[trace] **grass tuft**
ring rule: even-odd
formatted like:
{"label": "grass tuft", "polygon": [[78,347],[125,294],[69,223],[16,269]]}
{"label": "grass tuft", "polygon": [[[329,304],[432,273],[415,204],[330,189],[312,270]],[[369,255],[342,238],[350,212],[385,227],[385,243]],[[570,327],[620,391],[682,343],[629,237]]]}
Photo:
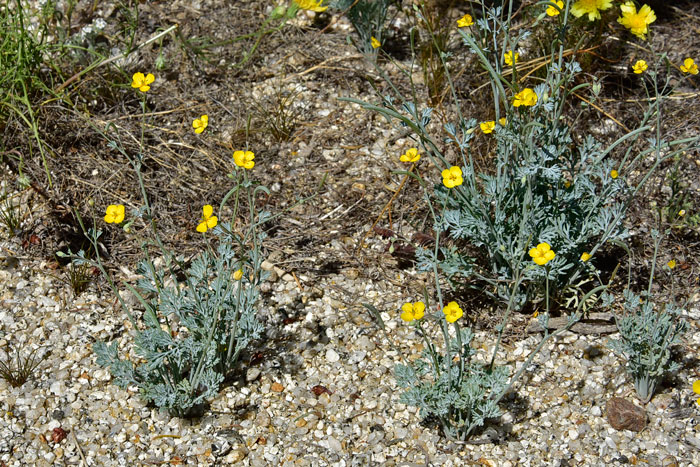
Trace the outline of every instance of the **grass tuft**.
{"label": "grass tuft", "polygon": [[14,363],[10,351],[7,352],[7,357],[4,361],[0,359],[0,377],[8,382],[11,386],[16,388],[22,386],[34,373],[39,366],[43,358],[37,355],[38,348],[34,349],[25,357],[21,356],[21,351],[18,345],[15,349],[15,354]]}

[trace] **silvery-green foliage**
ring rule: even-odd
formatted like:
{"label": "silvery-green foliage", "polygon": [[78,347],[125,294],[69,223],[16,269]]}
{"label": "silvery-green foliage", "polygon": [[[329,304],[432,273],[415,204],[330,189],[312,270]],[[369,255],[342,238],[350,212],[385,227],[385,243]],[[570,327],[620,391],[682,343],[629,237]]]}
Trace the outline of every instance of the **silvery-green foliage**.
{"label": "silvery-green foliage", "polygon": [[388,7],[394,0],[336,0],[330,5],[340,11],[345,12],[359,37],[359,43],[355,44],[360,52],[368,54],[375,53],[375,51],[371,45],[371,37],[374,37],[382,43],[384,39],[383,34],[388,12]]}
{"label": "silvery-green foliage", "polygon": [[[138,272],[142,277],[137,284],[140,299],[145,307],[144,329],[138,330],[135,337],[135,354],[146,362],[135,365],[118,357],[117,341],[109,345],[98,341],[94,346],[98,364],[109,368],[117,385],[123,388],[136,385],[144,399],[175,415],[185,416],[216,395],[220,385],[235,367],[241,351],[262,334],[263,326],[255,317],[260,285],[268,273],[261,269],[262,258],[258,247],[244,248],[240,238],[232,232],[229,224],[223,223],[212,230],[219,240],[216,251],[205,251],[192,261],[182,281],[178,281],[177,275],[165,269],[156,269],[149,259],[140,263]],[[239,281],[232,276],[239,268],[245,272]],[[260,245],[264,234],[259,234],[256,245]]]}
{"label": "silvery-green foliage", "polygon": [[624,313],[620,316],[616,316],[616,322],[620,335],[620,339],[609,339],[608,346],[625,359],[627,372],[632,377],[636,391],[641,399],[647,401],[651,399],[657,385],[667,373],[677,371],[680,364],[671,360],[670,346],[680,343],[681,336],[688,330],[688,323],[680,317],[681,310],[673,304],[667,303],[663,308],[659,307],[647,296],[641,297],[626,289],[625,294]]}
{"label": "silvery-green foliage", "polygon": [[[436,198],[448,208],[438,220],[437,227],[448,232],[453,239],[463,240],[485,252],[492,277],[502,279],[512,278],[526,251],[540,242],[548,242],[558,255],[549,265],[550,279],[554,279],[561,285],[567,285],[582,252],[589,251],[606,233],[608,240],[625,238],[626,233],[620,221],[624,208],[619,196],[624,189],[623,182],[610,178],[611,162],[602,159],[602,151],[589,135],[579,147],[574,146],[569,129],[562,121],[552,121],[552,112],[543,105],[535,108],[526,117],[514,112],[507,127],[497,126],[494,134],[497,143],[495,173],[473,174],[470,166],[462,166],[466,185],[476,179],[477,186],[451,191],[441,185],[436,188]],[[528,273],[531,279],[544,278],[546,268],[529,268]],[[455,258],[446,255],[444,271],[450,275]]]}
{"label": "silvery-green foliage", "polygon": [[[398,386],[408,389],[399,396],[402,403],[418,407],[422,417],[435,416],[439,420],[446,435],[454,439],[464,440],[478,427],[483,425],[486,419],[500,416],[498,403],[492,396],[499,394],[508,384],[508,368],[496,366],[492,368],[471,361],[475,351],[470,345],[473,336],[470,329],[455,327],[460,334],[460,339],[454,338],[449,339],[449,355],[440,354],[432,345],[422,352],[421,357],[407,365],[397,364],[394,369]],[[457,356],[460,363],[453,363]],[[421,334],[423,328],[416,328]]]}

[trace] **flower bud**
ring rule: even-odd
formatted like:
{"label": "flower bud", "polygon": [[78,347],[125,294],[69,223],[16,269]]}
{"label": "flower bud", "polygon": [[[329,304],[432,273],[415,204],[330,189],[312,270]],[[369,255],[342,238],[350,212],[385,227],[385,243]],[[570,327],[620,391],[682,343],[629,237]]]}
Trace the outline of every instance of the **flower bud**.
{"label": "flower bud", "polygon": [[274,8],[270,14],[270,18],[273,19],[278,19],[284,17],[287,13],[287,9],[285,5],[278,5],[278,6]]}

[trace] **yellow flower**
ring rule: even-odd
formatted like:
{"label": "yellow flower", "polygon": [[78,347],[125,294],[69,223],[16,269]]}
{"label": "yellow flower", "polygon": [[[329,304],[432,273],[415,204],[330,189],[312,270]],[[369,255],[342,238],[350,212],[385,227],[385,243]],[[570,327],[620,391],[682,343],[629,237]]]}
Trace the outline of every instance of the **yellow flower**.
{"label": "yellow flower", "polygon": [[453,188],[462,184],[463,180],[461,168],[457,166],[453,166],[448,169],[443,170],[441,174],[443,178],[443,184],[448,188]]}
{"label": "yellow flower", "polygon": [[212,229],[217,225],[218,221],[217,217],[212,215],[213,213],[213,207],[210,205],[204,205],[203,208],[203,216],[201,220],[196,229],[198,232],[205,233],[208,229]]}
{"label": "yellow flower", "polygon": [[571,11],[572,15],[578,18],[587,13],[589,21],[593,21],[597,19],[601,19],[600,11],[606,10],[612,7],[612,0],[576,0],[571,7]]}
{"label": "yellow flower", "polygon": [[328,7],[321,6],[322,0],[293,0],[301,9],[309,10],[317,12],[321,12],[325,11]]}
{"label": "yellow flower", "polygon": [[[700,395],[700,380],[698,380],[693,383],[692,388],[693,392],[699,395]],[[700,405],[700,399],[699,397],[696,401],[697,404]]]}
{"label": "yellow flower", "polygon": [[645,72],[648,68],[648,67],[647,63],[643,60],[638,60],[633,66],[633,72],[636,74],[641,74]]}
{"label": "yellow flower", "polygon": [[515,52],[514,54],[513,50],[509,51],[504,54],[504,58],[505,64],[509,66],[513,66],[517,62],[519,57],[519,53]]}
{"label": "yellow flower", "polygon": [[418,149],[416,148],[410,148],[404,154],[400,156],[400,161],[403,162],[413,163],[417,162],[420,158],[421,157],[418,153]]}
{"label": "yellow flower", "polygon": [[559,15],[561,11],[564,7],[564,5],[563,1],[559,0],[550,0],[550,6],[548,6],[546,10],[546,14],[551,17],[553,17]]}
{"label": "yellow flower", "polygon": [[648,25],[656,20],[655,14],[648,5],[644,4],[638,13],[635,5],[633,1],[628,1],[620,6],[622,15],[617,21],[625,27],[629,29],[631,33],[643,40],[648,32]]}
{"label": "yellow flower", "polygon": [[681,209],[678,213],[679,218],[680,217],[683,217],[686,213],[685,209]]}
{"label": "yellow flower", "polygon": [[147,92],[150,88],[150,84],[154,82],[155,78],[153,74],[149,73],[145,75],[139,71],[132,76],[132,80],[131,87],[134,88],[138,88],[142,92]]}
{"label": "yellow flower", "polygon": [[104,217],[105,223],[114,223],[119,224],[124,220],[125,216],[125,207],[122,205],[109,205],[106,209],[106,214]]}
{"label": "yellow flower", "polygon": [[507,119],[504,117],[503,117],[499,119],[499,124],[502,126],[506,126],[507,122]]}
{"label": "yellow flower", "polygon": [[533,106],[537,103],[538,97],[534,91],[530,88],[525,88],[514,96],[513,105],[514,107],[525,106]]}
{"label": "yellow flower", "polygon": [[468,27],[474,24],[472,16],[468,14],[466,14],[461,18],[457,21],[458,28],[459,27]]}
{"label": "yellow flower", "polygon": [[611,178],[615,179],[618,178],[619,175],[618,171],[613,169],[610,173]]}
{"label": "yellow flower", "polygon": [[410,302],[406,303],[401,307],[402,311],[401,315],[401,319],[408,322],[421,319],[424,315],[425,304],[421,301],[411,303]]}
{"label": "yellow flower", "polygon": [[381,47],[381,42],[373,36],[371,38],[371,45],[373,49],[377,49],[377,48]]}
{"label": "yellow flower", "polygon": [[445,315],[446,322],[453,323],[463,316],[463,312],[455,300],[447,304],[443,309],[443,312]]}
{"label": "yellow flower", "polygon": [[549,244],[545,243],[540,243],[534,248],[530,249],[528,253],[532,258],[535,263],[541,266],[544,265],[551,260],[556,256],[554,252],[551,248]]}
{"label": "yellow flower", "polygon": [[580,258],[581,261],[586,262],[593,256],[587,252],[583,252]]}
{"label": "yellow flower", "polygon": [[480,127],[482,131],[484,134],[488,134],[492,132],[494,130],[495,126],[495,121],[486,121],[488,122],[484,122],[480,123]]}
{"label": "yellow flower", "polygon": [[195,133],[200,134],[201,134],[208,125],[208,115],[203,115],[199,118],[194,120],[192,124],[193,128],[195,129]]}
{"label": "yellow flower", "polygon": [[670,260],[667,264],[667,265],[671,270],[675,268],[676,266],[676,261],[674,260]]}
{"label": "yellow flower", "polygon": [[243,273],[242,269],[239,269],[235,271],[233,275],[234,280],[239,281],[243,277]]}
{"label": "yellow flower", "polygon": [[255,166],[254,159],[254,153],[250,151],[235,151],[233,155],[234,161],[237,166],[242,167],[246,169],[251,169]]}
{"label": "yellow flower", "polygon": [[680,66],[680,70],[684,73],[688,73],[690,74],[697,75],[698,73],[698,67],[697,65],[692,58],[687,58],[684,60],[684,64]]}

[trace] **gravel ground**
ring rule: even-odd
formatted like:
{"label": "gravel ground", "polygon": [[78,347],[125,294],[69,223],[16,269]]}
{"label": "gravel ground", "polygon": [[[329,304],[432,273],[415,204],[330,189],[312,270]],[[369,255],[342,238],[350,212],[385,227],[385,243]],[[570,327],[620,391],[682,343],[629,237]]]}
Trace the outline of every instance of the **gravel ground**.
{"label": "gravel ground", "polygon": [[[693,377],[683,370],[669,387],[663,387],[646,408],[649,425],[640,433],[614,430],[605,418],[605,402],[616,394],[634,401],[632,388],[617,360],[604,346],[605,337],[569,333],[547,346],[503,405],[504,415],[473,443],[461,444],[443,440],[434,426],[422,422],[415,409],[400,404],[392,370],[399,357],[373,323],[371,316],[355,305],[360,299],[394,310],[405,300],[400,289],[385,281],[375,281],[353,270],[324,277],[298,276],[302,290],[292,276],[277,268],[277,280],[269,284],[260,317],[268,323],[267,348],[260,363],[248,366],[240,382],[224,389],[203,418],[194,420],[172,419],[144,405],[133,388],[124,391],[110,383],[110,373],[97,365],[90,344],[131,327],[110,296],[97,293],[94,287],[75,299],[55,276],[50,263],[22,256],[19,242],[3,240],[0,280],[0,358],[5,358],[8,342],[47,353],[33,378],[17,389],[0,379],[0,461],[6,466],[49,465],[148,465],[152,464],[217,465],[464,465],[512,466],[517,465],[616,465],[643,463],[650,465],[700,465],[699,411],[690,389]],[[391,337],[406,354],[418,351],[419,340],[394,311],[383,314]],[[498,360],[519,367],[539,339],[535,334],[500,351]],[[493,342],[493,336],[478,332],[474,344],[483,359]],[[690,350],[700,345],[696,311],[685,347]],[[301,319],[286,325],[274,324],[283,309]],[[131,348],[131,336],[127,331],[122,338],[121,348]],[[55,436],[63,429],[67,436]],[[419,275],[409,270],[407,276]]]}
{"label": "gravel ground", "polygon": [[[90,346],[97,340],[119,339],[122,353],[133,347],[132,327],[111,295],[95,283],[77,298],[71,294],[55,264],[31,253],[21,241],[0,230],[0,360],[19,345],[24,355],[34,348],[43,358],[33,378],[17,389],[0,378],[0,467],[58,465],[110,466],[157,465],[345,466],[356,465],[607,466],[611,465],[700,466],[700,412],[690,387],[700,376],[696,356],[700,310],[693,308],[687,317],[691,326],[682,346],[683,366],[645,408],[649,423],[641,433],[614,430],[606,418],[606,402],[616,395],[636,402],[633,386],[605,342],[610,336],[566,334],[548,344],[502,404],[504,414],[470,444],[446,441],[433,424],[422,420],[415,408],[401,405],[392,369],[401,359],[360,302],[372,303],[384,312],[390,338],[406,356],[421,351],[420,339],[400,321],[398,309],[407,300],[405,283],[427,281],[413,269],[390,268],[394,281],[374,268],[362,269],[345,260],[335,271],[321,273],[321,266],[348,256],[348,245],[357,245],[392,192],[372,186],[398,187],[393,162],[408,143],[378,117],[360,113],[355,106],[338,102],[332,85],[309,79],[300,94],[310,116],[293,142],[255,160],[270,165],[272,192],[283,193],[295,187],[302,175],[286,176],[299,167],[314,166],[328,177],[329,192],[321,196],[313,214],[331,226],[350,211],[368,210],[334,230],[301,224],[314,236],[312,263],[319,268],[292,275],[278,254],[272,254],[265,266],[273,271],[273,280],[264,285],[260,316],[268,331],[262,345],[246,358],[239,382],[223,389],[202,419],[186,420],[167,417],[140,401],[136,388],[122,390],[112,384],[109,372],[97,365]],[[525,334],[501,348],[496,361],[518,370],[541,337],[537,334]],[[482,360],[491,355],[494,333],[478,331],[473,344]],[[16,193],[25,205],[32,205],[33,225],[42,224],[42,201],[35,193]],[[368,256],[387,258],[384,243],[369,237]],[[356,62],[348,57],[348,83],[357,86]],[[264,93],[273,83],[262,81],[254,91]],[[351,96],[368,96],[355,89],[344,89]],[[221,128],[221,139],[228,141],[230,128]],[[349,25],[338,23],[343,35]]]}

